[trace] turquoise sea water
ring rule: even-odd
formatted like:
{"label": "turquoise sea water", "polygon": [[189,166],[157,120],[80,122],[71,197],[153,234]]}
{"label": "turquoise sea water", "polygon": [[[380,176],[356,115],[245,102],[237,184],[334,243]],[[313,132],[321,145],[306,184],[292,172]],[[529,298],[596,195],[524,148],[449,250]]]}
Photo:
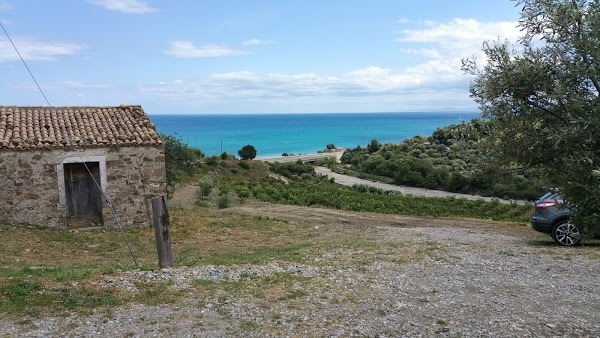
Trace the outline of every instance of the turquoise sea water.
{"label": "turquoise sea water", "polygon": [[325,114],[266,114],[190,115],[151,115],[150,117],[159,132],[169,135],[176,134],[186,144],[200,149],[207,155],[219,155],[224,151],[237,156],[237,151],[247,144],[253,145],[257,151],[257,157],[276,156],[286,153],[301,154],[314,153],[325,148],[327,144],[332,143],[339,147],[352,148],[358,145],[364,146],[374,138],[382,143],[397,143],[403,140],[417,135],[428,136],[437,128],[466,121],[478,116],[478,113],[443,112],[445,113],[347,113]]}

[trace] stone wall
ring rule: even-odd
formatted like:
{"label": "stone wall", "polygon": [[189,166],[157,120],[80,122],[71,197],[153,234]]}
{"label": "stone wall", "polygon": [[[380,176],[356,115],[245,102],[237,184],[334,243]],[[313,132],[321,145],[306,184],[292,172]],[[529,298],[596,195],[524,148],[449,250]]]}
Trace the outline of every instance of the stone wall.
{"label": "stone wall", "polygon": [[[111,202],[122,227],[148,226],[152,223],[150,198],[166,194],[165,161],[163,146],[139,146],[137,147],[87,148],[80,150],[54,149],[38,150],[14,150],[0,149],[0,224],[25,224],[62,229],[67,229],[67,209],[64,182],[64,164],[79,162],[100,162],[101,182],[104,193]],[[116,224],[108,203],[102,198],[102,220],[105,228],[114,228]]]}

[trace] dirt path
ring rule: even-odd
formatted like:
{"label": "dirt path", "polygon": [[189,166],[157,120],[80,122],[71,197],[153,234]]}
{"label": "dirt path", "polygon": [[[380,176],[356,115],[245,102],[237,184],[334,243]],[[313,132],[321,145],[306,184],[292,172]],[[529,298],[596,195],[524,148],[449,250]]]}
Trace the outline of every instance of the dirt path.
{"label": "dirt path", "polygon": [[[447,197],[464,198],[470,200],[481,200],[490,201],[494,198],[480,196],[448,192],[444,191],[421,188],[394,185],[376,182],[336,173],[327,168],[319,166],[315,166],[315,172],[318,174],[334,178],[336,183],[347,186],[360,185],[365,185],[385,190],[397,191],[403,194],[428,197]],[[503,204],[509,204],[514,202],[520,204],[526,204],[531,202],[520,200],[514,200],[496,199]]]}

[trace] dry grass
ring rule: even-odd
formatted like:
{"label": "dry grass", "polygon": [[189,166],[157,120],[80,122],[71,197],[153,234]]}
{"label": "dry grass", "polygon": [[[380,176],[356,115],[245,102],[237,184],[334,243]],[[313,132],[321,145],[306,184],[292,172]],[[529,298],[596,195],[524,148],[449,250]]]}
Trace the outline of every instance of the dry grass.
{"label": "dry grass", "polygon": [[[202,261],[209,257],[224,254],[241,253],[298,244],[298,239],[308,237],[309,227],[291,225],[275,220],[257,217],[243,217],[221,214],[204,209],[176,210],[171,213],[171,222],[172,244],[175,257],[179,261]],[[97,265],[134,265],[126,245],[120,233],[116,231],[93,231],[71,232],[23,227],[0,226],[0,235],[3,239],[3,244],[0,248],[0,266],[13,268],[32,267],[59,267]],[[131,245],[138,263],[150,267],[155,266],[157,260],[154,233],[151,228],[126,230],[125,234]]]}

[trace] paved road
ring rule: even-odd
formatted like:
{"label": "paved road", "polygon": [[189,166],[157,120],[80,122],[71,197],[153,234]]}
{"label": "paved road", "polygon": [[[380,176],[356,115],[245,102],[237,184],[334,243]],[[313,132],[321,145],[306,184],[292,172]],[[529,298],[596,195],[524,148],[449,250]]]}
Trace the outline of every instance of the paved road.
{"label": "paved road", "polygon": [[[315,169],[316,173],[322,175],[334,178],[336,183],[349,186],[360,184],[385,190],[397,191],[403,194],[428,197],[449,197],[464,198],[470,200],[480,200],[491,201],[492,197],[486,197],[475,195],[462,194],[436,190],[404,186],[400,186],[371,181],[350,176],[340,174],[333,172],[329,169],[324,167],[316,166]],[[518,204],[526,204],[531,202],[520,200],[514,200],[496,199],[503,204],[509,204],[514,201]]]}

